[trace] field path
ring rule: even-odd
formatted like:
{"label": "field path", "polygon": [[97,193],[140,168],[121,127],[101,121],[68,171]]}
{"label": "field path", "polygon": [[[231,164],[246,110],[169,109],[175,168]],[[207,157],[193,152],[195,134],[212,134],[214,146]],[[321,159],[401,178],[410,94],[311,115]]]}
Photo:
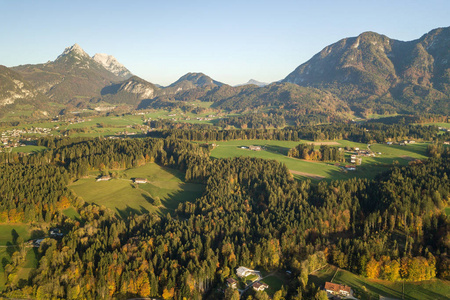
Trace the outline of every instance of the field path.
{"label": "field path", "polygon": [[320,180],[324,179],[325,177],[320,175],[309,173],[292,170],[288,170],[293,174],[308,177],[313,179]]}

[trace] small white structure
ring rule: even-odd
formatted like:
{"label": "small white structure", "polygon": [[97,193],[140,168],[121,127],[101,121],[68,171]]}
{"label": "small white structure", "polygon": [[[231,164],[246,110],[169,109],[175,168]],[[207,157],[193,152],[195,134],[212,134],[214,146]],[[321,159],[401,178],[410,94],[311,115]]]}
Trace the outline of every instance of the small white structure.
{"label": "small white structure", "polygon": [[237,268],[236,272],[237,276],[242,277],[240,278],[246,277],[254,273],[254,271],[245,267],[241,266]]}

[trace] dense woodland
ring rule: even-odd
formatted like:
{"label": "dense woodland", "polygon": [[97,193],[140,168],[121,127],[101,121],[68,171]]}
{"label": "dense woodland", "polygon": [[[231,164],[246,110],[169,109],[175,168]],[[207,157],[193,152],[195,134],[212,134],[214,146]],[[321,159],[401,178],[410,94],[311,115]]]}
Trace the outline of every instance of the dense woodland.
{"label": "dense woodland", "polygon": [[314,149],[314,144],[300,144],[295,147],[290,149],[288,152],[288,156],[291,157],[309,160],[318,161],[323,161],[344,162],[345,160],[344,151],[338,147],[332,147],[325,145],[323,145],[317,150]]}
{"label": "dense woodland", "polygon": [[[206,148],[183,141],[150,138],[121,140],[89,139],[68,139],[43,141],[51,149],[41,154],[26,156],[2,154],[2,173],[9,175],[0,177],[2,212],[15,210],[14,216],[22,216],[23,220],[47,221],[62,228],[66,234],[61,240],[47,239],[39,247],[39,267],[30,275],[30,280],[17,286],[8,281],[6,295],[18,297],[34,296],[38,299],[66,298],[71,299],[154,297],[181,299],[223,298],[224,294],[218,290],[239,265],[266,270],[292,270],[292,280],[277,294],[280,299],[298,299],[315,297],[317,289],[307,284],[307,274],[328,262],[370,278],[383,278],[391,280],[421,280],[435,277],[450,279],[450,219],[442,212],[450,193],[450,159],[442,156],[401,168],[397,167],[373,180],[357,179],[312,185],[310,181],[295,181],[284,164],[253,158],[211,159]],[[66,183],[84,176],[91,170],[129,168],[148,163],[153,162],[186,172],[186,181],[206,183],[204,195],[193,202],[182,202],[174,214],[163,217],[148,214],[121,219],[105,208],[85,204],[67,190]],[[66,218],[60,212],[68,203],[79,208],[82,220],[76,221]],[[14,274],[14,265],[5,269]],[[254,296],[264,300],[265,293]],[[227,291],[226,298],[233,295]]]}
{"label": "dense woodland", "polygon": [[334,140],[345,139],[357,142],[368,143],[394,141],[402,141],[406,139],[425,140],[450,140],[450,132],[439,134],[439,130],[437,126],[421,126],[406,124],[400,124],[390,125],[379,123],[369,123],[363,124],[347,123],[334,123],[325,125],[313,126],[288,127],[281,129],[256,129],[234,130],[226,130],[193,128],[189,130],[170,129],[166,130],[155,130],[148,133],[150,137],[181,139],[196,141],[220,141],[240,139],[288,140],[289,141],[298,141],[302,139],[314,141],[319,140]]}

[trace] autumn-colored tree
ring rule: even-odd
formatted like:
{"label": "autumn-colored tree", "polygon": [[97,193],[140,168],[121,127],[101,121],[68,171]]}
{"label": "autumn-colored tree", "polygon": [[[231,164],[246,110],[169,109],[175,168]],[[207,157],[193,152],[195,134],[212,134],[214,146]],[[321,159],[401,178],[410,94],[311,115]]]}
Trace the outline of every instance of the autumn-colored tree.
{"label": "autumn-colored tree", "polygon": [[380,264],[373,258],[367,263],[366,268],[366,274],[368,278],[373,279],[377,279],[379,278],[380,270]]}

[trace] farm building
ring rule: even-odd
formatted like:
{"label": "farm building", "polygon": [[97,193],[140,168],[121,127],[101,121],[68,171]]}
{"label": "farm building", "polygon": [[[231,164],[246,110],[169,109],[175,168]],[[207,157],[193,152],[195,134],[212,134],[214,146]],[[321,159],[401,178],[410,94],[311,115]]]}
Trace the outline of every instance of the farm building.
{"label": "farm building", "polygon": [[325,284],[325,288],[326,292],[332,295],[337,295],[345,297],[347,297],[353,294],[353,293],[350,287],[349,286],[337,284],[329,282],[326,282]]}
{"label": "farm building", "polygon": [[134,181],[134,183],[140,184],[141,183],[147,183],[147,179],[145,178],[135,178]]}
{"label": "farm building", "polygon": [[106,176],[102,176],[96,179],[98,180],[95,181],[99,182],[97,181],[108,181],[112,178],[108,175],[104,175]]}
{"label": "farm building", "polygon": [[261,147],[259,146],[249,146],[249,149],[253,151],[260,151],[261,149]]}

